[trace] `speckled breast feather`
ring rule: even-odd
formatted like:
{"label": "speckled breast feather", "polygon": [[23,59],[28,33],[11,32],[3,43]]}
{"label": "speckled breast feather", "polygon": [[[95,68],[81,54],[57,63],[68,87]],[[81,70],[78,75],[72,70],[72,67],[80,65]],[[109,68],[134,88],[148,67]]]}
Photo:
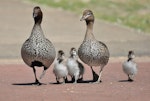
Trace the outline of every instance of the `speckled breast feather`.
{"label": "speckled breast feather", "polygon": [[106,65],[109,59],[109,53],[108,49],[105,44],[99,41],[93,40],[84,40],[80,47],[79,46],[78,54],[80,58],[82,61],[90,66],[93,66]]}

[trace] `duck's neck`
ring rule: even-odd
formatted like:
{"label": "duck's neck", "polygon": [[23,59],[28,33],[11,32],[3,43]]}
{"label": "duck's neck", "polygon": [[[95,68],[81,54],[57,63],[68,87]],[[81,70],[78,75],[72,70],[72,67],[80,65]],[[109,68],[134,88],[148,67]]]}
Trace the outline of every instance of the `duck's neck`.
{"label": "duck's neck", "polygon": [[35,23],[33,27],[32,32],[30,37],[34,37],[37,36],[39,38],[43,38],[44,36],[43,31],[41,27],[41,23]]}
{"label": "duck's neck", "polygon": [[93,34],[93,29],[94,21],[86,21],[87,29],[86,28],[85,40],[94,39],[95,39],[94,35]]}
{"label": "duck's neck", "polygon": [[64,60],[59,58],[57,59],[58,61],[58,63],[60,63]]}
{"label": "duck's neck", "polygon": [[133,60],[133,58],[128,58],[127,62],[128,60],[128,62]]}
{"label": "duck's neck", "polygon": [[71,55],[70,58],[76,59],[78,57],[75,55]]}
{"label": "duck's neck", "polygon": [[41,23],[35,23],[33,27],[34,28],[43,29],[41,27]]}
{"label": "duck's neck", "polygon": [[35,24],[39,24],[40,25],[42,21],[42,16],[41,16],[34,18],[34,20]]}

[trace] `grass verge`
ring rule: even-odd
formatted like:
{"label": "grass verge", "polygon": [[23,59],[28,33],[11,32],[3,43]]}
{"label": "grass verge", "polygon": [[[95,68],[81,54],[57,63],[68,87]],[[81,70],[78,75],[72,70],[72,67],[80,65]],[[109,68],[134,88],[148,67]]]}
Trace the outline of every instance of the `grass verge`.
{"label": "grass verge", "polygon": [[135,29],[143,32],[150,33],[150,5],[150,0],[30,0],[41,4],[45,4],[49,6],[57,8],[61,8],[65,10],[73,11],[79,14],[85,9],[91,9],[94,13],[96,17],[96,18],[100,19],[114,23],[118,23]]}

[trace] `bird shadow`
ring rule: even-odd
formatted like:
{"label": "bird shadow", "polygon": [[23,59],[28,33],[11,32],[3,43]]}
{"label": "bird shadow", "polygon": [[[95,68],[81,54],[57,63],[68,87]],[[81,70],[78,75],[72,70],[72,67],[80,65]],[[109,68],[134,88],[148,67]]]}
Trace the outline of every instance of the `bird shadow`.
{"label": "bird shadow", "polygon": [[132,82],[134,81],[124,80],[120,80],[117,82]]}
{"label": "bird shadow", "polygon": [[11,85],[20,86],[30,86],[37,85],[38,86],[45,85],[47,84],[43,83],[38,84],[34,82],[30,82],[32,83],[14,83]]}
{"label": "bird shadow", "polygon": [[80,79],[76,82],[81,83],[93,83],[97,81],[97,79],[89,80],[80,80]]}
{"label": "bird shadow", "polygon": [[[94,83],[96,81],[90,80],[78,80],[77,83],[79,84],[83,84],[81,83],[85,84],[83,83],[91,84],[89,83]],[[58,84],[62,84],[64,83],[51,82],[48,84],[60,85]],[[74,84],[74,82],[72,81],[69,81],[65,82],[65,84]]]}

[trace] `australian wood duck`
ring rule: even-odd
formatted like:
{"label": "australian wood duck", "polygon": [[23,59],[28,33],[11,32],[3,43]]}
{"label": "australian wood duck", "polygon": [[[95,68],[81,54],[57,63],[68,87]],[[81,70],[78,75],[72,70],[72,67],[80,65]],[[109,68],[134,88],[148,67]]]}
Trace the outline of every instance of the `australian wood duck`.
{"label": "australian wood duck", "polygon": [[40,8],[41,7],[36,6],[35,8],[34,6],[33,13],[34,22],[35,22],[30,36],[24,43],[22,46],[21,50],[21,54],[22,58],[27,65],[33,68],[33,70],[35,77],[35,84],[41,85],[39,84],[41,84],[38,79],[37,79],[35,66],[39,67],[43,66],[44,68],[42,75],[40,77],[41,79],[43,75],[44,75],[46,71],[50,66],[53,62],[55,58],[56,53],[55,50],[55,49],[52,43],[47,39],[46,39],[42,30],[41,25],[43,14]]}
{"label": "australian wood duck", "polygon": [[[86,22],[87,27],[85,36],[83,41],[78,50],[78,53],[79,57],[82,61],[90,66],[92,70],[93,76],[93,82],[99,83],[100,81],[101,83],[101,76],[104,66],[108,63],[109,57],[109,51],[107,47],[103,42],[96,40],[93,34],[93,30],[94,18],[93,12],[90,10],[85,10],[83,13],[83,15],[81,19],[81,21],[83,20],[87,21]],[[94,73],[95,73],[93,70],[92,66],[100,66],[101,68],[100,67],[99,77],[94,77]]]}
{"label": "australian wood duck", "polygon": [[84,67],[78,60],[77,52],[75,48],[71,48],[70,52],[70,56],[67,60],[67,64],[66,64],[68,69],[68,73],[71,77],[73,82],[74,79],[74,83],[77,83],[77,80],[80,80],[78,79],[82,80],[83,78],[84,71]]}
{"label": "australian wood duck", "polygon": [[128,60],[123,63],[122,68],[123,66],[123,71],[124,71],[126,75],[127,73],[128,79],[128,81],[133,81],[133,78],[134,76],[137,72],[137,64],[132,60],[135,58],[134,51],[129,51],[128,56]]}

